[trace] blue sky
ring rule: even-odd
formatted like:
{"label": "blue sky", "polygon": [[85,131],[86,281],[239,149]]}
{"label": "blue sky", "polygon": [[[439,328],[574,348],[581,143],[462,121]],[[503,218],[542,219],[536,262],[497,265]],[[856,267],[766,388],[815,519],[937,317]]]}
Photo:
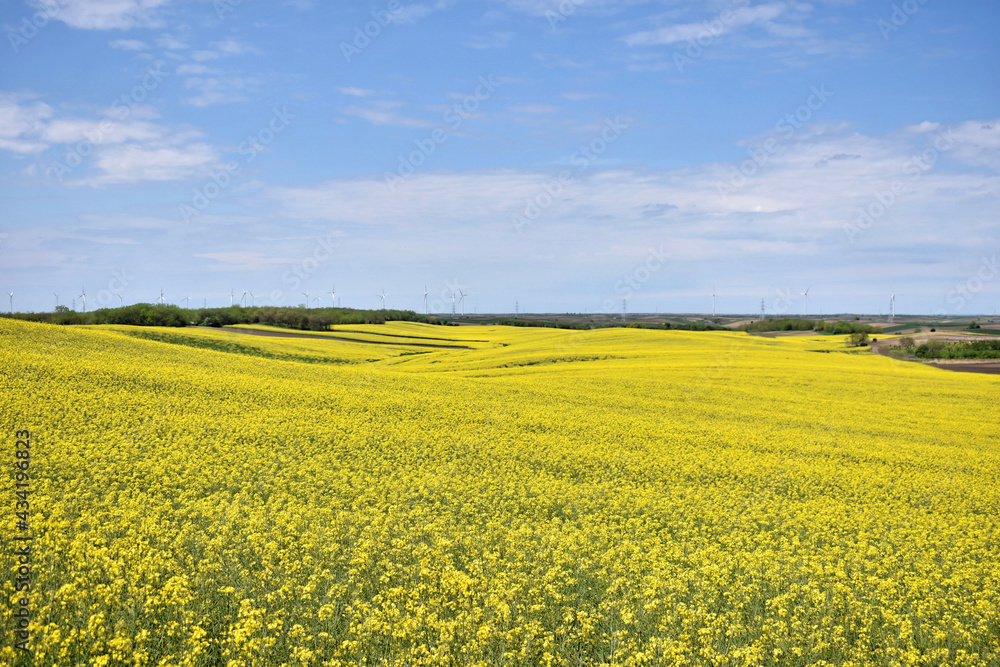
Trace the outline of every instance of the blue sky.
{"label": "blue sky", "polygon": [[0,74],[0,290],[14,293],[14,310],[49,310],[86,292],[88,308],[155,300],[221,306],[251,290],[256,304],[332,303],[372,309],[384,288],[388,307],[423,310],[425,285],[431,311],[451,311],[451,293],[464,290],[468,312],[593,312],[663,312],[709,312],[714,288],[719,312],[802,313],[809,287],[808,313],[886,312],[894,290],[899,313],[992,314],[1000,305],[1000,5],[993,1],[814,2],[533,0],[331,3],[306,0],[42,0],[0,4],[4,40]]}

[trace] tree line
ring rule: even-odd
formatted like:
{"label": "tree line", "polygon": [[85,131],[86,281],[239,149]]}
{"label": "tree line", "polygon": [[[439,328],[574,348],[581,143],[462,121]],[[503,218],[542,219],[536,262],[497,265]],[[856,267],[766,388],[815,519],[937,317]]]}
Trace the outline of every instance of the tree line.
{"label": "tree line", "polygon": [[742,330],[750,332],[803,331],[814,331],[825,334],[840,335],[859,333],[882,333],[882,328],[858,322],[849,322],[843,321],[829,322],[822,320],[815,320],[792,318],[783,318],[781,319],[766,319],[754,321],[740,326]]}
{"label": "tree line", "polygon": [[48,313],[18,313],[2,315],[14,319],[62,325],[91,325],[110,324],[153,327],[182,327],[190,325],[218,327],[242,324],[263,324],[303,330],[324,330],[333,325],[381,324],[387,321],[408,321],[435,324],[446,324],[444,320],[406,310],[366,310],[345,308],[308,309],[300,307],[243,307],[185,309],[175,305],[161,304],[136,304],[117,308],[103,308],[84,313],[71,310],[64,306],[57,307],[56,311]]}

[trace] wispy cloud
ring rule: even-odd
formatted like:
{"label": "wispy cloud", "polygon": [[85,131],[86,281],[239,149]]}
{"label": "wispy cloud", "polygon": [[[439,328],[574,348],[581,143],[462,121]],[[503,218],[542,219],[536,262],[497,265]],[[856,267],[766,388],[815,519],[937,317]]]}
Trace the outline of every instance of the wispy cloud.
{"label": "wispy cloud", "polygon": [[363,107],[356,105],[350,105],[344,109],[344,114],[360,117],[375,125],[384,126],[417,127],[422,128],[434,127],[434,123],[402,115],[396,110],[402,105],[398,102],[388,101],[375,101],[368,107]]}
{"label": "wispy cloud", "polygon": [[603,93],[598,93],[574,91],[571,91],[560,94],[562,98],[572,101],[583,101],[597,99],[603,99],[607,97],[607,95]]}
{"label": "wispy cloud", "polygon": [[163,147],[130,143],[111,147],[98,153],[96,165],[101,172],[97,177],[85,179],[86,183],[96,185],[131,183],[146,181],[163,181],[182,180],[206,173],[208,167],[217,165],[220,157],[214,147],[203,143],[189,143],[176,147]]}
{"label": "wispy cloud", "polygon": [[[49,164],[63,164],[74,161],[67,158],[72,154],[76,162],[65,185],[100,185],[183,179],[205,172],[220,161],[217,149],[201,141],[202,134],[190,128],[174,128],[147,120],[156,116],[155,111],[138,105],[131,110],[127,119],[120,119],[120,109],[106,109],[102,115],[92,118],[58,117],[50,106],[42,102],[32,102],[29,97],[7,94],[0,95],[0,149],[24,155],[50,152]],[[85,145],[87,159],[83,161],[75,147]]]}
{"label": "wispy cloud", "polygon": [[476,35],[462,42],[462,45],[472,49],[482,50],[506,48],[510,43],[513,36],[512,32],[503,32],[495,31],[485,35]]}
{"label": "wispy cloud", "polygon": [[544,115],[556,113],[560,109],[556,106],[549,104],[533,103],[535,104],[522,104],[509,107],[509,110],[516,113],[534,115]]}
{"label": "wispy cloud", "polygon": [[155,42],[158,47],[173,51],[180,51],[190,48],[190,44],[182,39],[170,34],[162,34],[156,38]]}
{"label": "wispy cloud", "polygon": [[190,53],[190,58],[198,62],[203,62],[233,56],[237,56],[252,53],[260,53],[257,49],[250,45],[234,39],[230,39],[222,41],[212,42],[208,45],[212,48],[194,51]]}
{"label": "wispy cloud", "polygon": [[399,9],[392,13],[392,21],[398,23],[414,23],[433,13],[447,9],[456,4],[457,0],[438,0],[435,2],[413,3],[403,4]]}
{"label": "wispy cloud", "polygon": [[92,30],[103,30],[159,27],[163,23],[163,10],[171,0],[102,0],[98,2],[93,0],[60,0],[56,3],[49,0],[31,0],[31,4],[40,10],[51,12],[51,16],[74,28]]}
{"label": "wispy cloud", "polygon": [[207,268],[211,270],[256,270],[269,265],[285,265],[295,262],[297,258],[279,257],[267,257],[257,252],[241,251],[232,251],[228,252],[208,253],[199,253],[194,255],[195,257],[212,260],[215,264]]}
{"label": "wispy cloud", "polygon": [[248,92],[256,88],[258,83],[256,79],[248,78],[238,75],[222,75],[218,76],[193,76],[186,79],[183,86],[198,93],[185,100],[194,107],[204,107],[217,104],[247,101],[248,97]]}
{"label": "wispy cloud", "polygon": [[145,42],[135,39],[117,39],[119,40],[114,40],[109,43],[112,48],[129,51],[141,51],[149,48]]}
{"label": "wispy cloud", "polygon": [[782,2],[775,2],[752,7],[748,6],[735,9],[725,14],[725,18],[716,18],[712,21],[669,25],[657,29],[636,32],[626,36],[624,40],[627,45],[632,46],[661,45],[692,41],[704,35],[717,37],[749,25],[764,25],[785,13],[788,7]]}
{"label": "wispy cloud", "polygon": [[358,97],[369,97],[375,94],[374,90],[358,88],[356,87],[341,87],[337,89],[342,93],[346,95]]}
{"label": "wispy cloud", "polygon": [[0,93],[0,150],[5,150],[20,154],[38,153],[46,149],[48,145],[41,137],[45,128],[45,121],[52,117],[54,112],[50,106],[42,102],[27,102],[31,96],[10,93]]}
{"label": "wispy cloud", "polygon": [[[919,187],[906,187],[886,225],[895,224],[895,215],[905,220],[911,237],[932,236],[940,224],[936,211],[954,208],[958,200],[964,212],[988,218],[1000,193],[1000,122],[969,121],[948,129],[930,124],[881,136],[863,135],[841,125],[817,126],[785,145],[737,191],[723,197],[719,188],[741,164],[707,163],[682,169],[653,172],[622,169],[592,170],[566,182],[531,229],[542,239],[554,239],[553,231],[583,237],[615,220],[617,229],[648,229],[688,243],[706,239],[729,240],[733,252],[815,252],[820,243],[844,248],[843,228],[879,193],[890,190],[894,180],[906,180],[909,166],[923,148],[913,142],[915,132],[926,146],[946,131],[952,138],[952,147],[940,161],[951,160],[951,169],[929,169],[920,176]],[[552,174],[507,169],[456,173],[428,172],[414,174],[395,194],[387,191],[382,177],[334,180],[307,187],[270,189],[267,196],[281,215],[297,219],[379,227],[392,226],[401,230],[469,228],[516,235],[511,219],[553,179]],[[750,150],[767,137],[747,140]],[[986,168],[974,170],[953,168],[962,164]]]}

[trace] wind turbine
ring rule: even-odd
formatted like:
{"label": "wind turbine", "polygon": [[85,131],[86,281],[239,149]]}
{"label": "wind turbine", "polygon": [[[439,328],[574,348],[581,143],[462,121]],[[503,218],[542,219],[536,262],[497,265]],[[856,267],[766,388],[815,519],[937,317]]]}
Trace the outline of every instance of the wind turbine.
{"label": "wind turbine", "polygon": [[230,307],[233,307],[234,303],[234,292],[232,288],[230,294],[230,298],[231,304],[230,302]]}
{"label": "wind turbine", "polygon": [[161,287],[160,294],[158,300],[160,302],[161,306],[165,301],[163,289]]}
{"label": "wind turbine", "polygon": [[461,308],[463,317],[465,315],[464,306],[464,299],[467,295],[460,289],[459,288],[460,300]]}
{"label": "wind turbine", "polygon": [[305,300],[306,305],[306,309],[309,309],[309,292],[304,292],[300,294],[303,294],[306,298],[306,302]]}
{"label": "wind turbine", "polygon": [[185,296],[184,298],[186,302],[186,309],[189,309],[190,296]]}
{"label": "wind turbine", "polygon": [[807,315],[808,296],[809,290],[810,292],[811,287],[801,294],[804,296],[803,318]]}
{"label": "wind turbine", "polygon": [[116,293],[120,301],[120,307],[123,307],[123,294],[121,293]]}
{"label": "wind turbine", "polygon": [[53,293],[55,297],[56,307],[57,309],[59,305],[59,294],[57,293]]}
{"label": "wind turbine", "polygon": [[378,295],[381,299],[381,310],[385,310],[386,306],[385,305],[385,300],[388,295],[388,294],[384,292],[384,288],[383,287],[382,294]]}
{"label": "wind turbine", "polygon": [[81,298],[83,302],[83,312],[86,313],[86,298],[85,287],[82,288],[82,294],[77,298]]}
{"label": "wind turbine", "polygon": [[425,315],[429,314],[428,309],[428,292],[426,284],[425,285],[424,297]]}
{"label": "wind turbine", "polygon": [[331,291],[332,303],[332,307],[336,308],[336,307],[335,286]]}
{"label": "wind turbine", "polygon": [[10,301],[10,311],[11,315],[13,313],[12,302],[14,294],[13,290],[12,292],[9,293]]}
{"label": "wind turbine", "polygon": [[456,296],[454,292],[453,292],[452,296],[453,304],[452,312],[453,316],[456,314]]}
{"label": "wind turbine", "polygon": [[894,322],[895,314],[895,300],[897,296],[903,296],[900,294],[898,294],[893,291],[891,295],[890,302],[890,312],[891,310],[890,319],[890,323]]}
{"label": "wind turbine", "polygon": [[255,295],[251,292],[253,291],[248,291],[249,294],[251,298],[251,307],[255,307]]}
{"label": "wind turbine", "polygon": [[318,297],[314,297],[313,301],[316,302],[321,302],[321,297],[317,296]]}
{"label": "wind turbine", "polygon": [[246,297],[249,293],[249,291],[247,290],[243,290],[241,298],[241,301],[243,305],[244,308],[245,306],[245,301]]}

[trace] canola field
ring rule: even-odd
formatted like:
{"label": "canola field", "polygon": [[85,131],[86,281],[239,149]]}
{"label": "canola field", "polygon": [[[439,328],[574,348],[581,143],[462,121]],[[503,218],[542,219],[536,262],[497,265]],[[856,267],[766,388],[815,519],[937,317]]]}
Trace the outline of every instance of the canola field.
{"label": "canola field", "polygon": [[[31,665],[261,666],[294,665],[1000,665],[1000,377],[943,371],[847,349],[842,337],[761,338],[740,333],[619,330],[572,331],[392,323],[329,333],[357,340],[258,337],[229,331],[46,326],[0,319],[0,413],[5,480],[0,663]],[[30,430],[30,650],[15,649],[19,567],[12,537],[26,534],[15,511],[16,431]]]}

